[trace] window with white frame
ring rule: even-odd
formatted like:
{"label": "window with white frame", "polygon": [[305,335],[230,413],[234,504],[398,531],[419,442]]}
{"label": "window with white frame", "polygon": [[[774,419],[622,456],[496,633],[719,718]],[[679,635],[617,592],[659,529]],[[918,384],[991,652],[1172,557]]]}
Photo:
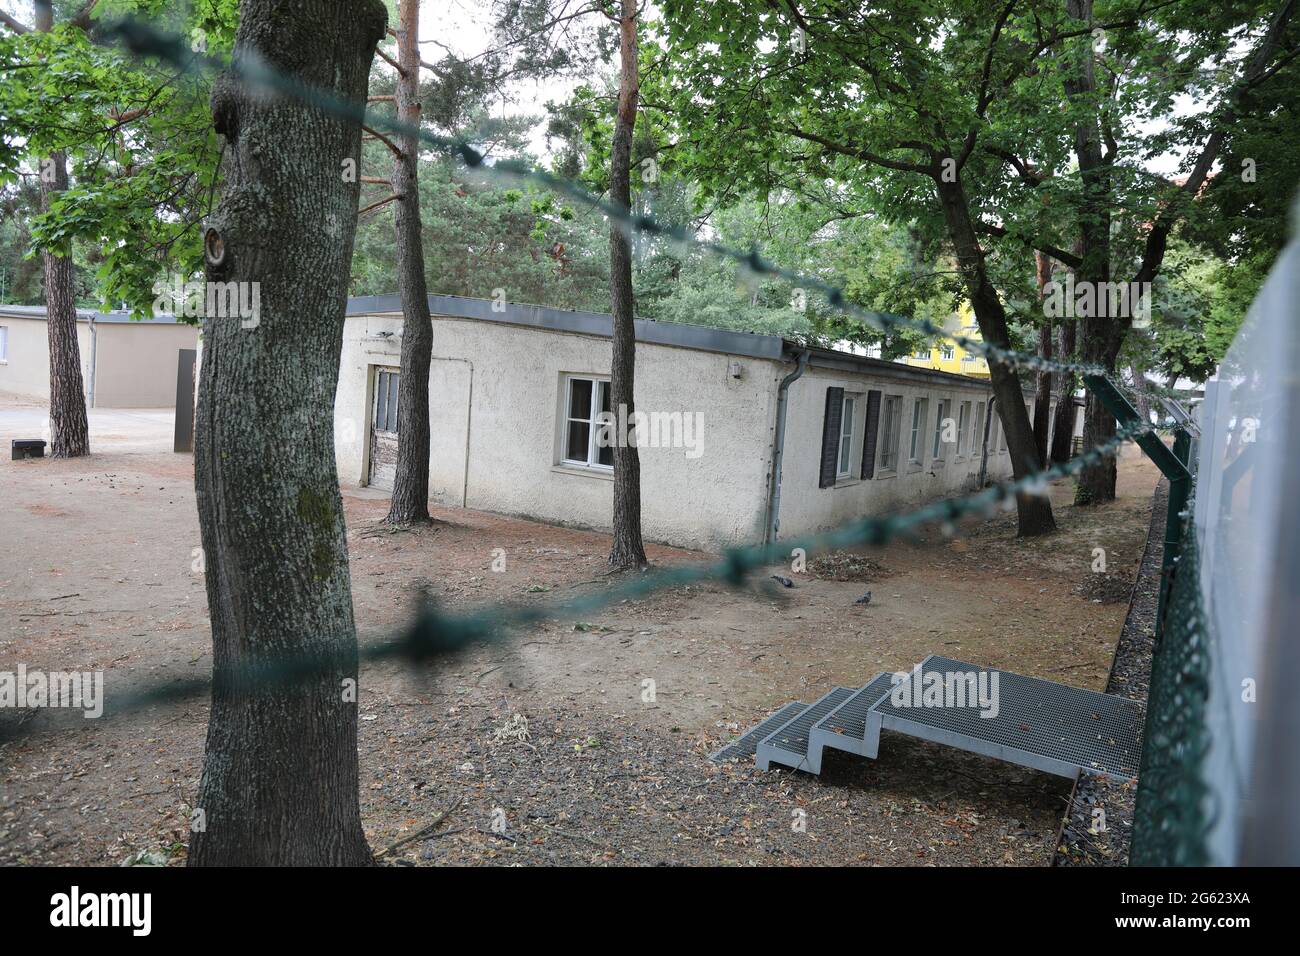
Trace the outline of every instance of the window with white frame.
{"label": "window with white frame", "polygon": [[951,414],[951,399],[945,399],[938,402],[933,442],[932,458],[935,463],[942,464],[946,457],[945,449],[943,440],[944,424]]}
{"label": "window with white frame", "polygon": [[613,470],[613,445],[600,440],[607,429],[602,428],[602,414],[610,411],[609,381],[593,377],[571,375],[565,378],[565,420],[562,438],[563,448],[561,459],[564,465]]}
{"label": "window with white frame", "polygon": [[7,346],[8,326],[0,326],[0,361],[7,361]]}
{"label": "window with white frame", "polygon": [[909,463],[917,465],[921,464],[924,440],[923,432],[925,427],[928,407],[928,399],[919,398],[914,400],[913,405],[909,447]]}
{"label": "window with white frame", "polygon": [[971,402],[960,402],[957,427],[957,447],[956,454],[958,458],[964,456],[969,451],[969,434],[971,407]]}
{"label": "window with white frame", "polygon": [[880,467],[882,471],[897,471],[902,407],[902,395],[885,396],[881,410],[880,427]]}
{"label": "window with white frame", "polygon": [[855,393],[846,393],[844,397],[841,424],[840,442],[837,471],[837,478],[847,478],[853,475],[853,454],[856,417],[859,395]]}
{"label": "window with white frame", "polygon": [[918,349],[914,354],[914,358],[920,360],[928,360],[930,357],[930,349]]}
{"label": "window with white frame", "polygon": [[954,358],[955,353],[953,345],[945,345],[941,347],[941,354],[943,359],[950,360]]}
{"label": "window with white frame", "polygon": [[971,450],[973,455],[978,455],[982,453],[984,428],[985,402],[978,402],[975,407],[975,413]]}

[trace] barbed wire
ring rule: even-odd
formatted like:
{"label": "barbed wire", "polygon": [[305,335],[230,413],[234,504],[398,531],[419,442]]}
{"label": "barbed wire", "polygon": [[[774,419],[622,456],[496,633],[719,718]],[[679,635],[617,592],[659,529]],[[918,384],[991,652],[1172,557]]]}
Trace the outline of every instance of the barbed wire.
{"label": "barbed wire", "polygon": [[946,329],[929,320],[866,309],[848,300],[844,289],[821,278],[778,265],[762,256],[756,247],[744,250],[698,236],[684,227],[666,224],[647,214],[633,213],[581,187],[574,181],[519,160],[508,159],[489,163],[486,157],[465,140],[439,135],[420,126],[367,110],[366,103],[350,101],[269,66],[247,53],[228,60],[193,51],[184,37],[160,30],[140,18],[129,17],[106,24],[97,36],[118,41],[136,56],[160,58],[189,73],[201,70],[233,72],[248,89],[291,97],[339,118],[402,136],[413,136],[432,147],[454,154],[469,168],[486,177],[521,183],[533,182],[574,201],[600,210],[630,238],[637,233],[660,237],[734,261],[752,274],[781,279],[823,296],[831,308],[883,332],[905,329],[954,343],[989,362],[1012,368],[1109,376],[1111,371],[1097,364],[1044,358],[1037,354],[1004,347]]}
{"label": "barbed wire", "polygon": [[[957,520],[976,514],[990,516],[1002,508],[1014,506],[1018,495],[1043,496],[1054,479],[1068,477],[1113,455],[1126,441],[1153,430],[1146,423],[1134,422],[1118,429],[1112,438],[1063,463],[1029,473],[1018,479],[1000,482],[965,497],[940,500],[902,514],[878,517],[866,516],[831,530],[784,541],[728,549],[715,561],[650,570],[630,577],[615,587],[564,602],[537,606],[499,605],[464,613],[449,613],[428,599],[421,605],[411,625],[400,636],[360,646],[357,657],[360,662],[403,661],[414,666],[452,657],[476,646],[508,640],[511,630],[557,620],[577,619],[623,601],[642,599],[674,587],[720,583],[738,589],[755,571],[789,561],[797,549],[809,555],[859,546],[880,546],[927,525],[940,523],[946,535],[955,532]],[[104,716],[120,716],[153,706],[188,699],[214,686],[268,692],[287,689],[310,679],[329,675],[352,660],[315,652],[301,655],[278,655],[224,669],[214,667],[213,676],[179,679],[116,696],[112,705],[105,705]],[[10,738],[36,732],[34,726],[23,724],[8,730]]]}
{"label": "barbed wire", "polygon": [[[1051,480],[1068,477],[1117,453],[1123,442],[1152,430],[1148,422],[1134,422],[1068,461],[1001,482],[966,496],[940,500],[898,515],[859,518],[832,530],[784,541],[726,549],[719,560],[646,571],[600,592],[560,603],[535,606],[498,605],[466,613],[449,613],[426,598],[409,628],[399,637],[368,644],[342,658],[316,652],[309,655],[277,655],[214,670],[211,678],[176,679],[117,696],[105,714],[120,715],[191,697],[213,687],[261,691],[282,690],[357,662],[401,660],[414,665],[455,655],[475,646],[506,639],[512,630],[553,620],[578,618],[622,601],[642,599],[665,589],[714,582],[740,588],[758,570],[787,560],[797,548],[808,554],[861,546],[882,545],[928,524],[939,523],[951,534],[960,518],[1014,506],[1017,496],[1046,495]],[[1110,376],[1107,370],[1085,363],[1055,361],[953,334],[926,320],[867,310],[847,301],[843,290],[823,280],[781,267],[763,258],[756,249],[742,251],[614,206],[564,178],[513,160],[490,164],[470,144],[368,112],[363,104],[345,101],[246,56],[228,62],[192,51],[185,39],[133,18],[106,25],[98,37],[119,40],[136,55],[158,57],[188,72],[198,68],[233,71],[247,87],[294,97],[334,115],[402,135],[414,135],[430,145],[456,153],[468,167],[515,181],[531,181],[599,209],[627,231],[665,236],[733,260],[757,274],[782,278],[823,294],[832,307],[880,329],[909,328],[928,335],[944,337],[995,362],[1037,370]],[[24,723],[8,735],[31,733]]]}

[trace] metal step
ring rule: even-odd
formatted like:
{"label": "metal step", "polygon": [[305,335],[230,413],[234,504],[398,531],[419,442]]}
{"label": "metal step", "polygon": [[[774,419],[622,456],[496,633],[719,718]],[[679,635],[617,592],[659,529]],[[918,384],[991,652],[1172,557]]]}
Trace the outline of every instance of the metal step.
{"label": "metal step", "polygon": [[867,726],[873,706],[889,693],[893,683],[892,672],[881,672],[856,691],[812,727],[809,738],[808,753],[820,767],[821,751],[825,748],[835,749],[874,759],[878,754],[879,734],[878,726],[872,734],[867,734]]}
{"label": "metal step", "polygon": [[1140,762],[1144,707],[1135,701],[933,655],[920,664],[922,679],[928,674],[997,674],[998,686],[996,717],[984,717],[979,706],[901,706],[888,693],[872,706],[864,732],[868,739],[882,728],[1066,777],[1082,772],[1124,780],[1136,776]]}
{"label": "metal step", "polygon": [[801,702],[792,702],[784,706],[711,755],[709,759],[716,763],[722,763],[728,760],[753,757],[758,744],[763,738],[807,709],[808,705]]}
{"label": "metal step", "polygon": [[755,755],[755,762],[759,769],[768,769],[773,762],[815,774],[820,773],[821,755],[820,748],[815,754],[809,753],[809,735],[815,724],[856,692],[853,688],[837,687],[825,695],[797,716],[782,725],[759,743]]}

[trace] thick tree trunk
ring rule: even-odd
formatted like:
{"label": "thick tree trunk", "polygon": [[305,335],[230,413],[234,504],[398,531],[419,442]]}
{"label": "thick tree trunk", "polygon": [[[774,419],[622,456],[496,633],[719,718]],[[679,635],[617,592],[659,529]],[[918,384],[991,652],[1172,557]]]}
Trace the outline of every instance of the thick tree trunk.
{"label": "thick tree trunk", "polygon": [[[42,253],[47,322],[50,382],[49,416],[51,437],[51,457],[70,458],[89,454],[88,424],[85,393],[76,323],[76,311],[72,259],[46,251]],[[41,211],[48,211],[53,194],[67,189],[68,179],[65,154],[60,151],[42,161],[39,172]],[[35,10],[35,30],[47,33],[53,30],[53,7],[37,3]]]}
{"label": "thick tree trunk", "polygon": [[[1075,422],[1075,375],[1071,372],[1059,372],[1057,385],[1058,401],[1052,435],[1051,450],[1051,462],[1063,465],[1070,460]],[[1057,355],[1059,361],[1073,361],[1075,352],[1075,321],[1063,318],[1059,324]]]}
{"label": "thick tree trunk", "polygon": [[[395,157],[391,189],[402,198],[395,201],[397,274],[404,315],[398,399],[398,452],[388,522],[399,526],[429,522],[428,497],[430,446],[429,380],[431,361],[432,334],[424,265],[418,189],[418,137],[407,133],[398,142],[403,154]],[[398,33],[398,59],[400,70],[396,90],[398,119],[413,126],[420,122],[419,81],[420,57],[418,39],[419,0],[401,0]]]}
{"label": "thick tree trunk", "polygon": [[[1080,172],[1082,195],[1078,223],[1082,263],[1076,271],[1076,284],[1089,283],[1097,294],[1110,279],[1111,193],[1110,165],[1112,158],[1104,156],[1099,116],[1095,108],[1089,108],[1097,88],[1092,36],[1083,36],[1074,42],[1072,68],[1063,81],[1067,95],[1076,102],[1081,118],[1075,127],[1075,150]],[[1113,371],[1126,326],[1114,317],[1093,315],[1079,318],[1080,353],[1082,361]],[[1081,470],[1075,495],[1077,504],[1099,503],[1115,499],[1116,460],[1112,456]],[[1091,448],[1109,441],[1115,435],[1115,421],[1092,392],[1087,393],[1085,412],[1084,447]],[[1090,24],[1093,19],[1093,0],[1065,0],[1070,16]],[[1103,296],[1095,294],[1093,299],[1099,302]]]}
{"label": "thick tree trunk", "polygon": [[[1048,370],[1040,370],[1037,375],[1033,425],[1035,444],[1040,469],[1047,466],[1049,433],[1051,426],[1051,413],[1050,406],[1052,393],[1053,373]],[[1040,252],[1036,252],[1036,274],[1040,303],[1046,293],[1046,286],[1051,280],[1051,259]],[[1052,323],[1050,318],[1045,316],[1039,331],[1038,355],[1045,360],[1052,360]]]}
{"label": "thick tree trunk", "polygon": [[1145,423],[1151,423],[1151,407],[1145,390],[1146,386],[1145,373],[1139,361],[1135,359],[1130,364],[1129,370],[1133,385],[1136,408],[1140,418]]}
{"label": "thick tree trunk", "polygon": [[[218,80],[213,93],[213,119],[227,146],[226,191],[205,237],[209,281],[259,283],[260,315],[204,319],[205,351],[198,394],[195,476],[214,654],[214,691],[189,859],[192,865],[362,865],[371,861],[359,814],[356,692],[357,654],[344,523],[333,448],[333,411],[360,186],[343,180],[342,161],[360,156],[360,128],[293,101],[244,91],[229,73]],[[364,103],[370,63],[387,18],[379,0],[344,5],[324,0],[245,0],[236,41],[235,57],[251,57],[343,99]],[[254,671],[273,668],[285,657],[314,664],[291,685],[264,687]]]}
{"label": "thick tree trunk", "polygon": [[[1010,348],[1010,341],[1005,309],[988,277],[983,254],[971,222],[968,201],[960,181],[949,183],[936,176],[938,192],[950,238],[954,245],[960,270],[984,341],[997,347]],[[1038,470],[1037,452],[1023,393],[1015,370],[1001,363],[989,362],[991,382],[1011,459],[1015,478],[1019,479]],[[1056,528],[1049,498],[1037,495],[1019,495],[1018,500],[1018,532],[1022,537],[1052,533]]]}
{"label": "thick tree trunk", "polygon": [[[631,246],[622,224],[611,223],[610,243],[613,328],[610,395],[612,412],[617,416],[627,415],[630,423],[634,408],[635,340]],[[639,93],[636,24],[636,0],[622,0],[620,27],[620,86],[611,157],[610,195],[612,203],[622,209],[631,209],[630,178],[631,147]],[[647,562],[642,539],[639,452],[630,432],[629,441],[616,443],[613,451],[614,469],[613,539],[609,560],[611,566],[619,570],[644,567]]]}

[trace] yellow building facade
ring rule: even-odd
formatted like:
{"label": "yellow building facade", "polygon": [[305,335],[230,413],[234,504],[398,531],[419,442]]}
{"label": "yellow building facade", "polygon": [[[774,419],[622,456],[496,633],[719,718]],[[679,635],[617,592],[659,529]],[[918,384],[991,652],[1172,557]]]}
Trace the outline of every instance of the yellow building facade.
{"label": "yellow building facade", "polygon": [[[912,354],[898,359],[902,363],[921,368],[925,368],[984,379],[990,378],[988,363],[983,357],[969,352],[954,341],[941,340]],[[969,304],[963,304],[959,310],[945,325],[948,330],[974,340],[981,340],[981,334]]]}

